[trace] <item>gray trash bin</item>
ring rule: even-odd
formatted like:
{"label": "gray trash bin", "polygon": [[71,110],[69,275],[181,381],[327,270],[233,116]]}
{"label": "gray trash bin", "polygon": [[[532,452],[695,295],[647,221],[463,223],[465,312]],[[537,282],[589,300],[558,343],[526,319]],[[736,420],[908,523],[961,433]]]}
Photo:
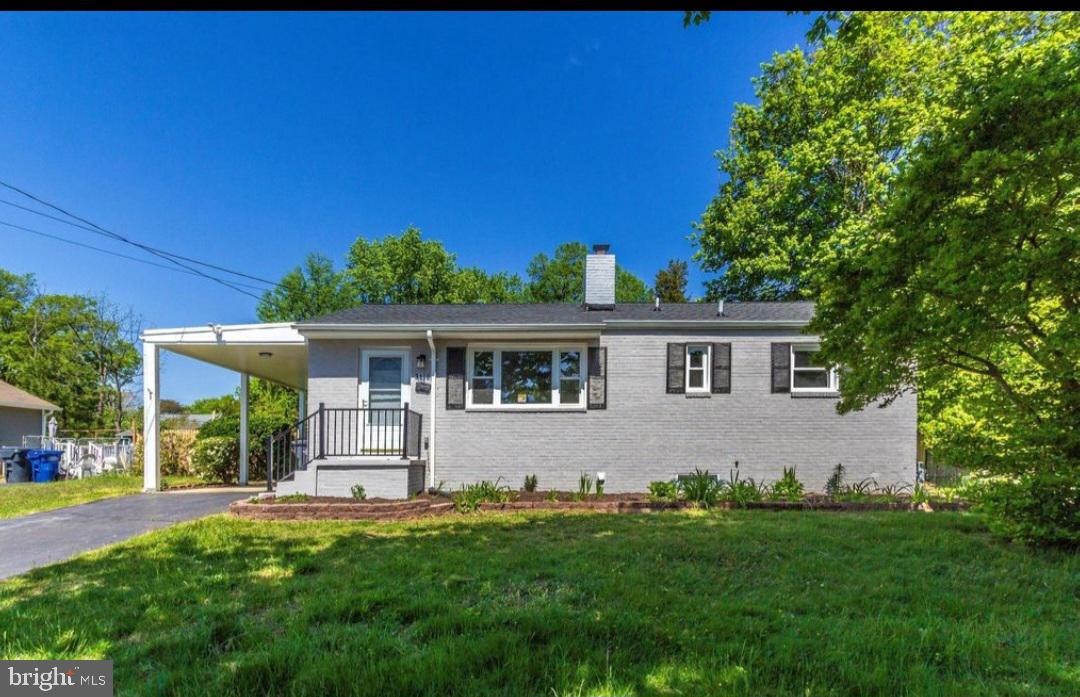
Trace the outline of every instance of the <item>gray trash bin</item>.
{"label": "gray trash bin", "polygon": [[31,481],[31,474],[32,470],[30,461],[26,456],[26,450],[17,450],[5,463],[6,482],[11,483],[21,483]]}

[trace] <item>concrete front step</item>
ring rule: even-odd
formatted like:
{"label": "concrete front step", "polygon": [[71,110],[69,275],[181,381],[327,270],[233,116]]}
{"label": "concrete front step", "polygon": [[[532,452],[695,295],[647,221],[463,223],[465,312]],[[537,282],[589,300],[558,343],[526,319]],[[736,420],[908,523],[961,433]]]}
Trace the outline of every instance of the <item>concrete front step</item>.
{"label": "concrete front step", "polygon": [[316,496],[332,496],[351,497],[353,485],[363,485],[367,498],[404,499],[424,489],[426,465],[424,460],[404,460],[397,458],[329,458],[309,463],[307,470],[298,470],[291,478],[277,483],[276,492],[279,496],[301,493]]}

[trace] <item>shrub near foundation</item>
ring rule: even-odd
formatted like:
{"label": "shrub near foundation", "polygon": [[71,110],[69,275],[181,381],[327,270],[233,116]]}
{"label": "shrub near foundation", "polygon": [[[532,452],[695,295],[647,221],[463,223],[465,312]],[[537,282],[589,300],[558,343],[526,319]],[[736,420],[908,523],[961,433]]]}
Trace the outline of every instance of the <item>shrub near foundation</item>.
{"label": "shrub near foundation", "polygon": [[199,438],[195,443],[192,456],[192,464],[195,474],[205,482],[216,482],[233,483],[238,479],[239,471],[239,443],[238,438],[220,437]]}

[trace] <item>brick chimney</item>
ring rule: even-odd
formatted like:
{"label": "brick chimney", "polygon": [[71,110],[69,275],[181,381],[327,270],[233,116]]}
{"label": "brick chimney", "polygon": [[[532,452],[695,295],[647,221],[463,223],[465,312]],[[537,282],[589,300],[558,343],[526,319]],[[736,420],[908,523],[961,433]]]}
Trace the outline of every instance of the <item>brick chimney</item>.
{"label": "brick chimney", "polygon": [[609,253],[610,246],[606,244],[594,244],[592,253],[586,255],[585,272],[585,305],[588,310],[609,310],[614,309],[615,301],[615,287],[616,267],[615,256]]}

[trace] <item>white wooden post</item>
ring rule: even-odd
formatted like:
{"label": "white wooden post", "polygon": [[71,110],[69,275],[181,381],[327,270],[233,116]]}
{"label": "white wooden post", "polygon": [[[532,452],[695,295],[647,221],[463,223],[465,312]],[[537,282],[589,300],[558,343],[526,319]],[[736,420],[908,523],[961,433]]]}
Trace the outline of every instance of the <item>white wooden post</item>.
{"label": "white wooden post", "polygon": [[248,485],[249,467],[249,428],[248,424],[249,414],[249,375],[241,372],[240,385],[240,423],[239,446],[239,485]]}
{"label": "white wooden post", "polygon": [[143,436],[144,458],[144,491],[158,491],[160,486],[159,437],[160,392],[159,367],[159,350],[156,344],[144,342],[143,351],[143,393],[144,431]]}
{"label": "white wooden post", "polygon": [[298,390],[298,420],[303,420],[307,416],[306,409],[306,390]]}

